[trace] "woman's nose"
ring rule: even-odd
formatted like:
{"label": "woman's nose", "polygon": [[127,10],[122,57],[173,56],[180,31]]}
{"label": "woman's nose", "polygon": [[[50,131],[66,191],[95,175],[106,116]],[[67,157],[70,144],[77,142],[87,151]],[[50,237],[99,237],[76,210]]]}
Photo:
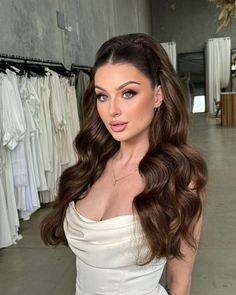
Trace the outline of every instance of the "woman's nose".
{"label": "woman's nose", "polygon": [[110,100],[109,109],[109,114],[114,117],[119,115],[121,114],[121,110],[119,104],[116,100],[117,99],[112,99]]}

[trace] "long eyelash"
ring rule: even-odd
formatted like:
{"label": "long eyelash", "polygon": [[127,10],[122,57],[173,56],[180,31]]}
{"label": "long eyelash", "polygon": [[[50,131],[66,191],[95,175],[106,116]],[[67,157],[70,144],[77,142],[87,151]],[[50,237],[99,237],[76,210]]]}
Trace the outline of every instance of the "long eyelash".
{"label": "long eyelash", "polygon": [[132,90],[127,90],[125,91],[124,91],[122,95],[126,95],[124,94],[129,93],[131,94],[130,98],[128,95],[126,98],[127,99],[134,97],[137,93],[136,91]]}
{"label": "long eyelash", "polygon": [[102,95],[103,96],[105,95],[98,93],[100,94],[95,94],[96,99],[100,99]]}
{"label": "long eyelash", "polygon": [[123,94],[128,93],[137,94],[137,92],[133,90],[127,90],[123,92]]}

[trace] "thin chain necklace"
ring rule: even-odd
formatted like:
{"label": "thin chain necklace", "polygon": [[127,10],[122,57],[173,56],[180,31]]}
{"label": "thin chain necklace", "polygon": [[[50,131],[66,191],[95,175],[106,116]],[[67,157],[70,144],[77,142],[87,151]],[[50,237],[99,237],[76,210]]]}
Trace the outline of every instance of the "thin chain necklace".
{"label": "thin chain necklace", "polygon": [[139,170],[138,169],[137,167],[134,171],[133,171],[126,175],[119,178],[116,178],[115,176],[113,164],[113,158],[112,160],[112,164],[111,162],[112,166],[113,181],[113,186],[115,186],[117,182],[122,180],[130,176]]}

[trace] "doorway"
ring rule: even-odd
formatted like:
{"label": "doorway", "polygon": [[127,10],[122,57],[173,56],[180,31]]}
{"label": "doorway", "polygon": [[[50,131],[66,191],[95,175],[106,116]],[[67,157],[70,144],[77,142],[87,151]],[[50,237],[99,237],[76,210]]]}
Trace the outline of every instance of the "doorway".
{"label": "doorway", "polygon": [[205,97],[206,93],[205,88],[205,54],[203,50],[198,52],[178,53],[177,64],[178,75],[186,91],[187,99],[186,103],[188,108],[190,112],[197,113],[205,112],[205,105],[206,101]]}

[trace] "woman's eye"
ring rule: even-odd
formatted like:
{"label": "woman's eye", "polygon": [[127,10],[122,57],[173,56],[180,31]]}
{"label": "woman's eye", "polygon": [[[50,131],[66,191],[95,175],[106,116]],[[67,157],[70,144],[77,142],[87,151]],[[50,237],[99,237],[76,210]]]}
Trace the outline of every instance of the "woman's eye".
{"label": "woman's eye", "polygon": [[107,98],[107,96],[103,94],[96,94],[96,99],[102,102],[104,102]]}
{"label": "woman's eye", "polygon": [[123,97],[126,98],[131,98],[135,95],[138,94],[134,91],[127,91],[123,93]]}

